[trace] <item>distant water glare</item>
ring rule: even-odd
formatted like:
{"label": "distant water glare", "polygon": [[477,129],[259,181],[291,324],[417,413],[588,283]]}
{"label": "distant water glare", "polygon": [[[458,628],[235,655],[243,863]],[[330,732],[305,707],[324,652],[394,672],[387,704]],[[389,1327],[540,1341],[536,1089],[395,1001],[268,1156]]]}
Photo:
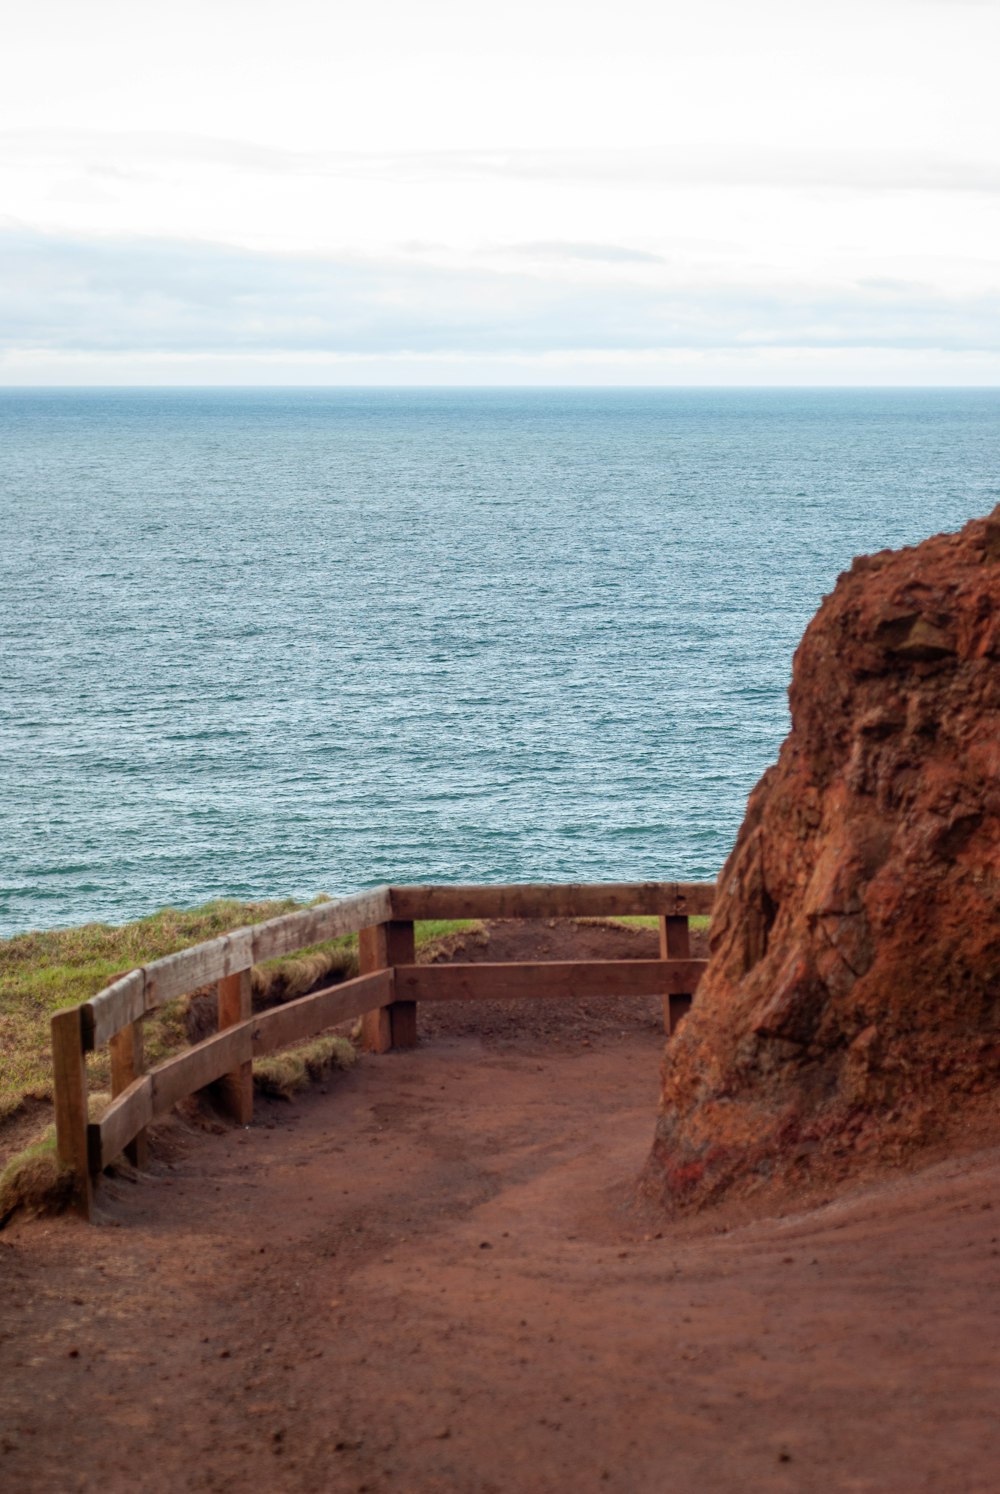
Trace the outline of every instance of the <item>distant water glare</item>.
{"label": "distant water glare", "polygon": [[730,850],[749,792],[788,731],[786,693],[794,647],[821,598],[855,554],[914,541],[990,510],[1000,497],[1000,391],[150,390],[146,391],[0,391],[3,535],[0,544],[2,846],[0,932],[131,917],[216,896],[341,894],[385,881],[712,879]]}

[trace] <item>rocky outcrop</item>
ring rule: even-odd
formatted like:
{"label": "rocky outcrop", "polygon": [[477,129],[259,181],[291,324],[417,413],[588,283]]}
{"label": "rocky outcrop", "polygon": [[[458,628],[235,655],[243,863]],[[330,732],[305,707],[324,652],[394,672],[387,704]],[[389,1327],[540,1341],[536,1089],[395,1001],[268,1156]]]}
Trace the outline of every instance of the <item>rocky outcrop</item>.
{"label": "rocky outcrop", "polygon": [[752,792],[742,829],[720,879],[709,965],[688,1018],[665,1055],[661,1110],[646,1182],[672,1208],[706,1203],[729,1192],[849,1171],[858,1157],[894,1161],[911,1148],[946,1137],[1000,1080],[1000,507],[990,517],[907,550],[858,558],[824,601],[796,652],[790,694],[792,728],[776,763]]}

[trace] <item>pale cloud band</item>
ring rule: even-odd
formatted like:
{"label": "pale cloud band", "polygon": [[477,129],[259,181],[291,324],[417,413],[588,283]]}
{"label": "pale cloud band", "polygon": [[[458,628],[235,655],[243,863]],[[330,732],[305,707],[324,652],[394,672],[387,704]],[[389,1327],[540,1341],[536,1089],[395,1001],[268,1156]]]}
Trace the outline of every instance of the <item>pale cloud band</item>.
{"label": "pale cloud band", "polygon": [[0,381],[178,379],[208,368],[235,381],[308,376],[485,380],[495,377],[718,381],[722,379],[995,382],[1000,368],[1000,169],[995,100],[1000,1],[846,0],[832,8],[783,0],[708,0],[696,7],[631,0],[514,0],[499,13],[453,0],[372,0],[362,8],[295,0],[180,0],[168,10],[92,0],[85,7],[40,0],[11,14],[0,122]]}
{"label": "pale cloud band", "polygon": [[[527,244],[521,269],[512,248],[506,272],[467,265],[458,271],[398,254],[394,259],[278,254],[168,241],[96,241],[9,231],[0,235],[0,342],[6,383],[17,369],[54,356],[110,358],[201,356],[282,360],[291,356],[479,361],[605,355],[624,364],[666,352],[880,349],[1000,357],[1000,295],[945,296],[925,287],[890,280],[794,290],[782,285],[664,285],[603,276],[608,265],[631,273],[634,256],[612,244]],[[603,272],[589,282],[575,283],[565,273],[574,263]]]}
{"label": "pale cloud band", "polygon": [[368,151],[291,150],[245,141],[170,132],[140,132],[123,135],[107,132],[34,129],[0,131],[0,162],[19,163],[27,169],[86,175],[93,181],[161,180],[190,169],[272,177],[296,177],[336,183],[357,178],[398,182],[501,180],[653,188],[682,184],[843,189],[860,191],[1000,193],[1000,162],[988,155],[979,157],[875,145],[863,148],[748,145],[736,142],[602,149],[543,148]]}

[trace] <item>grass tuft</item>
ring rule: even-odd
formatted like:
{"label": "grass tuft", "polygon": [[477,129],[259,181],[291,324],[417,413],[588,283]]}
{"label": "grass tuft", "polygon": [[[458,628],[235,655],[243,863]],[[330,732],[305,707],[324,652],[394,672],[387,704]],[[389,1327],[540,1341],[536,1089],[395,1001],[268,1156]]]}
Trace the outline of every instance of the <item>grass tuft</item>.
{"label": "grass tuft", "polygon": [[255,1088],[263,1094],[288,1099],[334,1070],[347,1070],[357,1061],[357,1054],[352,1044],[345,1038],[330,1035],[317,1038],[308,1043],[253,1061],[253,1077]]}
{"label": "grass tuft", "polygon": [[73,1174],[60,1168],[56,1153],[55,1128],[51,1128],[45,1135],[12,1158],[0,1173],[0,1229],[18,1211],[35,1214],[60,1212],[72,1197]]}
{"label": "grass tuft", "polygon": [[357,940],[342,939],[305,949],[291,956],[282,957],[254,968],[252,974],[253,1004],[255,1010],[296,999],[331,978],[330,983],[358,975]]}

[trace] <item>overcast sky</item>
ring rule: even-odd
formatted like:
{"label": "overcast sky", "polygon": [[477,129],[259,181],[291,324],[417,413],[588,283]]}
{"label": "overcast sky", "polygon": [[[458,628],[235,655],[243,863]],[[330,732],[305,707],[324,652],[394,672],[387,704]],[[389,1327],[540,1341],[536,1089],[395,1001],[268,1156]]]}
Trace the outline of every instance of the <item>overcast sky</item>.
{"label": "overcast sky", "polygon": [[471,0],[172,0],[38,0],[7,12],[0,63],[0,383],[87,382],[1000,383],[1000,0],[697,0],[508,0],[490,7]]}

